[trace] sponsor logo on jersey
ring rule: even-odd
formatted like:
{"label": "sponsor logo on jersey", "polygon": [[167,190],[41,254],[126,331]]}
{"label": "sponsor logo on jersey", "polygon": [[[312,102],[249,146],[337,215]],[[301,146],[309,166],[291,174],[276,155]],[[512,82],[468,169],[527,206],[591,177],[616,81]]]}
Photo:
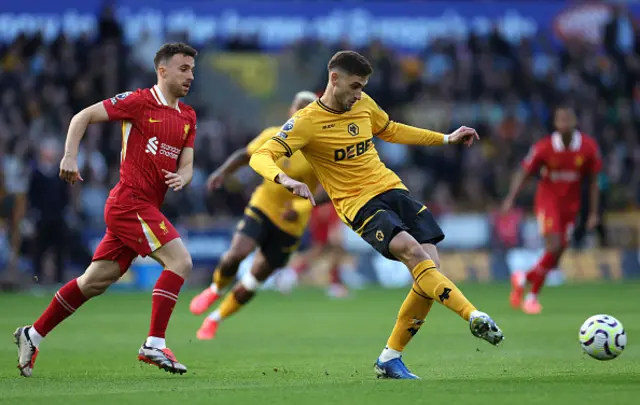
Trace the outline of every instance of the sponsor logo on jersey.
{"label": "sponsor logo on jersey", "polygon": [[283,132],[279,132],[278,135],[280,138],[287,139],[288,135],[287,134]]}
{"label": "sponsor logo on jersey", "polygon": [[367,139],[367,140],[351,145],[347,146],[346,148],[342,148],[334,150],[334,161],[336,162],[341,161],[347,159],[352,159],[362,155],[368,151],[373,145],[372,139]]}
{"label": "sponsor logo on jersey", "polygon": [[189,131],[190,129],[190,124],[185,124],[184,127],[184,132],[183,139],[186,139]]}
{"label": "sponsor logo on jersey", "polygon": [[575,171],[551,170],[549,176],[552,182],[564,182],[568,183],[573,182],[580,180],[580,173]]}
{"label": "sponsor logo on jersey", "polygon": [[181,149],[164,143],[159,144],[157,137],[152,137],[154,138],[150,138],[145,149],[145,153],[150,153],[155,156],[159,153],[161,155],[166,156],[172,159],[177,160],[179,157]]}
{"label": "sponsor logo on jersey", "polygon": [[149,139],[145,150],[146,153],[152,153],[150,154],[156,155],[158,150],[158,142],[157,137],[154,137]]}

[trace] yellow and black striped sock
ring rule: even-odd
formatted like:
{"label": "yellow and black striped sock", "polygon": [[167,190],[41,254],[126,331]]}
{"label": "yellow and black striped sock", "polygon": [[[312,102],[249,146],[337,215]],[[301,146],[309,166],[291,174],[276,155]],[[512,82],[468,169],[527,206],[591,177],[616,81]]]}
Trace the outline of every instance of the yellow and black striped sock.
{"label": "yellow and black striped sock", "polygon": [[433,260],[425,260],[417,265],[412,271],[415,282],[428,297],[432,298],[455,312],[464,319],[468,321],[472,312],[477,309],[471,304],[454,283],[441,273],[438,270]]}
{"label": "yellow and black striped sock", "polygon": [[433,299],[427,297],[425,293],[421,290],[419,286],[414,283],[403,303],[399,311],[395,326],[387,342],[387,348],[402,352],[406,346],[421,327],[433,304]]}
{"label": "yellow and black striped sock", "polygon": [[234,280],[235,276],[235,274],[230,276],[226,276],[222,274],[220,267],[217,267],[214,272],[213,277],[213,282],[216,286],[217,290],[220,291],[225,288]]}

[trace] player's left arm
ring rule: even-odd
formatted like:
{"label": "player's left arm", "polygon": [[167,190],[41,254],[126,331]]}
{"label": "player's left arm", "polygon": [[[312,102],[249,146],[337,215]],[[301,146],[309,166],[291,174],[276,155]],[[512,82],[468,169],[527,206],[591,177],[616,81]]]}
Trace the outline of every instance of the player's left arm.
{"label": "player's left arm", "polygon": [[165,183],[176,192],[186,187],[191,182],[193,175],[194,151],[193,147],[184,147],[181,153],[178,162],[178,168],[175,174],[163,169],[165,176]]}
{"label": "player's left arm", "polygon": [[193,176],[194,154],[194,148],[197,126],[195,112],[193,112],[193,123],[189,128],[186,141],[184,145],[178,161],[176,174],[163,169],[165,176],[165,183],[175,191],[179,191],[188,185],[191,181]]}
{"label": "player's left arm", "polygon": [[307,117],[294,116],[283,126],[280,133],[272,138],[255,151],[252,155],[249,163],[253,170],[268,180],[280,184],[296,195],[310,200],[313,205],[315,205],[313,195],[308,186],[289,177],[277,166],[276,162],[283,156],[291,157],[296,151],[307,145],[310,141],[313,131],[310,125],[307,121]]}
{"label": "player's left arm", "polygon": [[371,103],[370,111],[371,113],[373,135],[387,142],[401,144],[413,145],[436,146],[448,144],[464,144],[470,147],[474,140],[480,138],[474,129],[463,126],[450,134],[446,134],[426,129],[419,128],[395,122],[390,120],[388,114],[378,106],[370,97],[367,101]]}

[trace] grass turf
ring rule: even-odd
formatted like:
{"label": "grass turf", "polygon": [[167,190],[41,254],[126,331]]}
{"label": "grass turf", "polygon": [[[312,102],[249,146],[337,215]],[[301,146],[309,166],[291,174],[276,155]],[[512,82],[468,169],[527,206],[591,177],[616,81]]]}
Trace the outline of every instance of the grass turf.
{"label": "grass turf", "polygon": [[[0,295],[0,328],[5,337],[0,345],[0,403],[48,404],[141,404],[186,402],[190,404],[355,404],[438,403],[511,404],[576,404],[581,403],[632,404],[640,394],[640,352],[634,338],[640,335],[640,314],[638,310],[640,283],[569,286],[546,289],[542,298],[545,309],[541,316],[526,316],[507,307],[507,285],[463,285],[464,293],[481,309],[491,314],[505,332],[506,340],[498,349],[470,335],[467,325],[454,314],[436,305],[404,355],[407,366],[424,379],[420,381],[376,380],[371,366],[385,343],[406,291],[374,289],[357,291],[353,298],[341,301],[327,299],[320,290],[298,290],[288,297],[264,291],[247,308],[221,326],[215,341],[199,342],[194,335],[202,319],[188,313],[188,304],[195,291],[184,291],[169,328],[168,341],[178,359],[188,366],[189,372],[183,376],[171,375],[137,361],[137,351],[147,332],[150,307],[149,293],[109,293],[88,303],[44,340],[33,378],[19,378],[12,335],[16,327],[33,321],[49,301],[49,297],[38,298],[28,295]],[[598,313],[609,313],[625,324],[630,346],[615,361],[599,362],[582,354],[577,338],[578,328],[588,316]]]}

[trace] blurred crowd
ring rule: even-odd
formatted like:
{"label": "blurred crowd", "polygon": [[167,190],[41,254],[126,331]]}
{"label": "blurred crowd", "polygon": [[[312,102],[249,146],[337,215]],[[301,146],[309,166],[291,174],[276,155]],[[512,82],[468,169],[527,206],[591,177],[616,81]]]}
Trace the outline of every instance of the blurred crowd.
{"label": "blurred crowd", "polygon": [[[483,141],[473,148],[410,148],[400,145],[378,144],[383,160],[401,175],[415,195],[426,201],[435,213],[455,211],[484,211],[497,207],[505,194],[512,174],[532,143],[551,130],[553,108],[560,103],[573,105],[578,113],[581,129],[598,139],[604,158],[604,169],[600,176],[604,202],[613,209],[635,208],[640,201],[640,146],[638,140],[640,109],[640,40],[627,14],[617,13],[603,30],[603,44],[597,46],[580,40],[559,42],[545,34],[514,44],[495,30],[485,37],[470,35],[465,41],[441,41],[430,43],[420,55],[405,56],[374,41],[361,51],[371,59],[375,72],[366,89],[395,120],[445,132],[462,125],[475,126]],[[51,44],[44,44],[40,36],[21,36],[11,44],[0,44],[0,242],[1,261],[14,261],[19,251],[29,248],[38,263],[46,247],[64,242],[80,263],[87,260],[87,252],[78,235],[86,228],[104,229],[103,208],[109,189],[117,182],[121,141],[119,125],[111,124],[90,127],[82,143],[79,162],[84,181],[79,187],[68,187],[57,180],[57,170],[68,124],[74,113],[91,104],[126,90],[150,86],[156,81],[151,60],[164,40],[147,34],[131,46],[124,45],[122,30],[109,8],[103,10],[95,40],[85,36],[73,41],[61,36]],[[198,113],[199,125],[196,149],[196,170],[192,186],[185,193],[169,193],[164,210],[170,219],[185,224],[196,218],[228,218],[241,213],[250,191],[232,186],[210,195],[203,189],[207,177],[235,148],[242,147],[257,128],[240,130],[195,100],[190,101]],[[353,48],[347,43],[332,45],[304,41],[282,51],[295,56],[300,69],[309,69],[309,61],[324,60],[313,67],[319,93],[323,90],[326,79],[325,63],[336,49]],[[257,41],[237,38],[222,46],[227,51],[243,52],[258,50]],[[531,187],[520,202],[524,207],[531,202]]]}

